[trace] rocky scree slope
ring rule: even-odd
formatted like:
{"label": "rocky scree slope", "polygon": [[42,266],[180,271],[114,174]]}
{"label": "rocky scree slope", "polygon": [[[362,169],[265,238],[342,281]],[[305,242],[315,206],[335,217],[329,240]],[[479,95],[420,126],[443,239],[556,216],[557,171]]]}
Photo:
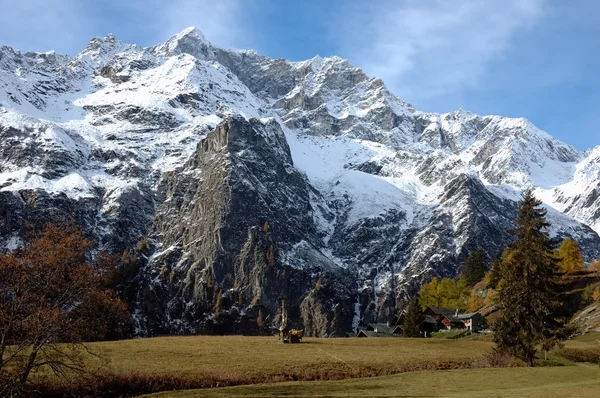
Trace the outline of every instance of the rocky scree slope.
{"label": "rocky scree slope", "polygon": [[[582,152],[551,137],[526,120],[473,114],[462,110],[445,114],[423,114],[391,93],[380,79],[371,78],[342,58],[315,58],[302,62],[269,59],[253,51],[223,49],[214,46],[197,30],[190,27],[159,45],[145,48],[123,43],[111,35],[94,39],[75,58],[54,53],[22,53],[9,47],[0,47],[0,250],[13,250],[21,245],[25,225],[76,219],[102,249],[123,255],[123,289],[132,306],[139,334],[212,332],[263,333],[276,323],[281,299],[286,299],[292,324],[315,336],[340,335],[362,322],[383,321],[401,309],[407,298],[433,276],[456,276],[468,252],[482,245],[493,258],[510,239],[508,233],[522,189],[532,187],[548,208],[554,238],[572,237],[580,243],[587,260],[600,257],[600,147]],[[260,310],[265,322],[260,328],[256,321]]]}

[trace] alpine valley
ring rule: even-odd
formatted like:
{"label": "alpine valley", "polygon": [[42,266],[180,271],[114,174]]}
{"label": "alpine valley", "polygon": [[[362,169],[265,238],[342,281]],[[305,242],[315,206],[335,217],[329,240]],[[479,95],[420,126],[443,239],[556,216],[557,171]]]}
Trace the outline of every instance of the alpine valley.
{"label": "alpine valley", "polygon": [[365,322],[384,321],[399,311],[418,288],[434,276],[456,276],[469,252],[482,246],[492,260],[507,242],[521,192],[530,186],[547,207],[553,238],[571,237],[579,243],[587,262],[600,256],[600,146],[583,153],[543,132],[527,120],[478,115],[461,110],[444,114],[421,113],[389,91],[380,79],[370,77],[344,59],[318,57],[302,62],[270,59],[254,51],[215,48],[196,28],[188,28],[164,43],[146,48],[121,42],[112,35],[94,39],[75,57],[49,53],[22,53],[10,47],[0,47],[0,250],[14,250],[22,245],[27,226],[75,218],[99,249],[122,256],[121,283],[131,305],[138,335],[206,333],[258,333],[257,317],[275,325],[282,300],[286,300],[291,325],[313,336],[339,336]]}

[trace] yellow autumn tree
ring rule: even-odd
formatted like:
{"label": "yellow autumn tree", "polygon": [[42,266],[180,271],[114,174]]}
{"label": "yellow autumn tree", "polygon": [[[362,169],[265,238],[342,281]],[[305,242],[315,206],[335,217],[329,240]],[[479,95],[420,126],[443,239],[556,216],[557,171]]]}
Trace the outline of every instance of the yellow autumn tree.
{"label": "yellow autumn tree", "polygon": [[437,306],[453,308],[464,310],[466,306],[469,295],[469,289],[463,276],[456,280],[449,278],[443,278],[440,280],[437,278],[433,278],[431,282],[423,286],[419,293],[421,306],[425,308],[429,306]]}
{"label": "yellow autumn tree", "polygon": [[498,294],[505,284],[505,282],[502,278],[497,284],[495,289],[489,289],[486,297],[484,300],[484,304],[486,305],[490,305],[495,303],[498,297]]}
{"label": "yellow autumn tree", "polygon": [[600,272],[600,259],[591,262],[588,269],[591,271],[598,272]]}
{"label": "yellow autumn tree", "polygon": [[559,260],[559,266],[561,271],[566,272],[571,272],[578,271],[584,269],[584,259],[582,254],[576,241],[569,238],[564,240],[558,250],[555,251],[556,256]]}
{"label": "yellow autumn tree", "polygon": [[256,322],[258,327],[261,328],[263,327],[264,321],[262,310],[259,310]]}
{"label": "yellow autumn tree", "polygon": [[485,299],[474,292],[472,292],[467,302],[466,307],[466,311],[470,313],[478,311],[484,305]]}
{"label": "yellow autumn tree", "polygon": [[600,287],[596,287],[592,295],[592,299],[595,301],[600,301]]}
{"label": "yellow autumn tree", "polygon": [[430,282],[422,286],[421,290],[419,292],[420,299],[419,301],[423,309],[429,306],[434,306],[438,305],[439,300],[438,296],[439,280],[436,276]]}
{"label": "yellow autumn tree", "polygon": [[217,318],[221,315],[222,307],[222,292],[219,288],[214,308],[214,313]]}

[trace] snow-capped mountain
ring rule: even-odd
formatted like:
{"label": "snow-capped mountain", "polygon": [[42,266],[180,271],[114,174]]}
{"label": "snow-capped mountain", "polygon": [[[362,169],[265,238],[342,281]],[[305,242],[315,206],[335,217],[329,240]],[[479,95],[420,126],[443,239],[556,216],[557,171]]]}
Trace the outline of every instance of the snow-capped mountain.
{"label": "snow-capped mountain", "polygon": [[[25,225],[75,218],[99,244],[99,249],[123,254],[123,278],[141,333],[183,333],[201,330],[246,331],[255,327],[258,308],[272,321],[283,298],[287,300],[291,319],[313,335],[339,335],[361,321],[384,320],[398,309],[419,285],[433,276],[455,276],[469,252],[482,245],[492,259],[507,241],[521,190],[532,187],[548,208],[555,238],[574,237],[580,244],[588,261],[600,256],[600,146],[583,153],[543,132],[524,119],[477,115],[462,110],[444,114],[421,113],[389,91],[380,79],[370,77],[344,59],[318,57],[302,62],[270,59],[253,51],[221,49],[212,45],[198,29],[188,28],[164,43],[146,48],[120,42],[113,35],[94,39],[75,57],[49,53],[22,53],[7,46],[0,49],[0,249],[12,250],[21,244]],[[214,308],[218,295],[223,315],[215,319]]]}

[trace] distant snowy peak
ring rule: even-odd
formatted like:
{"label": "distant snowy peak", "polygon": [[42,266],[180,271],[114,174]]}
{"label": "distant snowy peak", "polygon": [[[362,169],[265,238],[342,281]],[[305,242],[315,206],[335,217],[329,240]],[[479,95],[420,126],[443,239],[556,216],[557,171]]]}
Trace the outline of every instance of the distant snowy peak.
{"label": "distant snowy peak", "polygon": [[197,58],[202,59],[214,58],[214,51],[210,42],[205,37],[201,31],[194,27],[188,27],[179,33],[173,36],[164,43],[159,45],[148,48],[148,49],[156,54],[156,55],[165,57],[187,53]]}
{"label": "distant snowy peak", "polygon": [[588,149],[585,153],[586,159],[588,162],[592,162],[597,164],[600,165],[600,146],[596,146],[595,148]]}
{"label": "distant snowy peak", "polygon": [[66,55],[59,54],[53,51],[43,52],[45,53],[33,52],[26,52],[24,53],[11,47],[0,45],[0,69],[4,70],[13,67],[17,74],[21,71],[27,71],[28,69],[43,68],[58,68],[68,63],[71,58]]}
{"label": "distant snowy peak", "polygon": [[140,46],[123,43],[111,34],[106,35],[108,36],[93,38],[88,44],[84,50],[73,59],[71,66],[76,69],[81,68],[94,69],[102,66],[110,60],[117,54],[130,50],[141,50]]}

